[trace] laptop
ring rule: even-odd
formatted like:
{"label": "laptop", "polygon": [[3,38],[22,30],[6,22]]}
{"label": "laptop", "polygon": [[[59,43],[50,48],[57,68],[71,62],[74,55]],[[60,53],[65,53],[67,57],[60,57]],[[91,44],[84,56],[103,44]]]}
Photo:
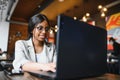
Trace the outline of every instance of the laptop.
{"label": "laptop", "polygon": [[106,30],[96,26],[93,26],[89,24],[76,20],[73,19],[73,18],[63,15],[59,15],[58,18],[58,29],[59,27],[56,37],[56,43],[57,59],[56,72],[55,74],[51,74],[38,71],[39,72],[32,72],[37,74],[36,75],[36,76],[45,78],[58,79],[56,80],[72,79],[74,80],[80,78],[90,77],[103,75],[107,70],[107,34]]}

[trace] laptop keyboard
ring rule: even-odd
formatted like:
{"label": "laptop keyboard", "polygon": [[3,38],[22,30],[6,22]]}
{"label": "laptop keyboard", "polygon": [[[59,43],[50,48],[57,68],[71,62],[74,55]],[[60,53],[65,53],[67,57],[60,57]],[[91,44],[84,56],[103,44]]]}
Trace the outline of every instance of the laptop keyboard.
{"label": "laptop keyboard", "polygon": [[[39,72],[28,72],[34,76],[38,77],[43,78],[46,80],[46,78],[50,78],[51,80],[51,78],[55,78],[56,74],[56,72],[48,71],[43,71]],[[47,80],[48,80],[49,79],[47,79]]]}

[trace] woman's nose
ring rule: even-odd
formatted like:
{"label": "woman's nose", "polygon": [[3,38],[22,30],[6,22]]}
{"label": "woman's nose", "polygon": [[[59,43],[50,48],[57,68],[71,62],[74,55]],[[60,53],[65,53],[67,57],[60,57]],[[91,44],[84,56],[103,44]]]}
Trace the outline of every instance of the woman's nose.
{"label": "woman's nose", "polygon": [[46,31],[43,27],[42,32],[42,33],[46,33]]}

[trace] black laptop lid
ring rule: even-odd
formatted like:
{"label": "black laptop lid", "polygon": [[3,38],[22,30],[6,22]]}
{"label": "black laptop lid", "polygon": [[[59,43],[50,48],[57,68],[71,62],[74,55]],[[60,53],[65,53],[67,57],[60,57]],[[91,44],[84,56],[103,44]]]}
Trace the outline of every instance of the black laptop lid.
{"label": "black laptop lid", "polygon": [[97,76],[105,73],[107,69],[107,61],[106,63],[107,57],[106,58],[107,50],[107,42],[106,37],[107,39],[107,34],[106,30],[98,27],[94,26],[88,24],[74,19],[67,16],[61,15],[59,15],[58,18],[58,27],[59,29],[57,33],[56,41],[57,53],[58,53],[57,60],[57,72],[56,77],[59,79],[72,79],[82,77]]}

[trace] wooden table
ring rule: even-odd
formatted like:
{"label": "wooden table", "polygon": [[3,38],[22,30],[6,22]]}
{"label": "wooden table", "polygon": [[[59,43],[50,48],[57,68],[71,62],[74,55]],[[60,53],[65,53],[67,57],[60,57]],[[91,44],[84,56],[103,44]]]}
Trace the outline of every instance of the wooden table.
{"label": "wooden table", "polygon": [[[38,78],[34,76],[33,76],[26,72],[24,75],[13,75],[11,76],[5,75],[3,71],[0,71],[0,80],[46,80],[44,79]],[[120,80],[120,75],[110,74],[105,74],[105,75],[97,77],[93,77],[81,79],[79,80]]]}

